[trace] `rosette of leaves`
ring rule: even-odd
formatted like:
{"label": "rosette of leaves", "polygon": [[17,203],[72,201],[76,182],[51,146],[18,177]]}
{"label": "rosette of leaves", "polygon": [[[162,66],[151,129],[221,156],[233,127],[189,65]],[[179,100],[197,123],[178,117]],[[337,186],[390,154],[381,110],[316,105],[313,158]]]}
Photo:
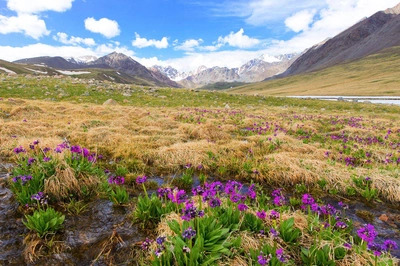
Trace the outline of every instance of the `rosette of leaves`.
{"label": "rosette of leaves", "polygon": [[45,210],[41,209],[37,210],[31,215],[25,215],[26,221],[23,221],[23,224],[29,229],[37,232],[38,236],[42,238],[46,235],[51,233],[55,233],[62,228],[65,219],[65,215],[61,213],[54,210],[54,209],[50,207]]}

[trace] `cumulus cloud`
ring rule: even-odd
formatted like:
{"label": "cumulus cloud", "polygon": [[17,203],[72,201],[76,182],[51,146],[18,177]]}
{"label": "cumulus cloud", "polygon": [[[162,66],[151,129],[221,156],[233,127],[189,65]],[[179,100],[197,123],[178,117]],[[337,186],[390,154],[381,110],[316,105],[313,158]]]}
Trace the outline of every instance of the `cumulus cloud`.
{"label": "cumulus cloud", "polygon": [[307,30],[309,26],[313,21],[314,15],[316,14],[316,10],[315,9],[313,10],[303,10],[296,13],[290,17],[288,17],[285,21],[285,25],[290,29],[295,32],[299,32],[302,31]]}
{"label": "cumulus cloud", "polygon": [[230,32],[230,34],[224,37],[220,36],[218,39],[218,45],[221,46],[227,44],[234,47],[245,48],[250,48],[260,43],[259,39],[251,38],[245,34],[244,36],[244,31],[245,30],[241,29],[238,32],[234,33],[235,32]]}
{"label": "cumulus cloud", "polygon": [[151,39],[141,38],[139,34],[135,32],[135,40],[132,41],[132,46],[139,48],[143,48],[153,46],[159,49],[167,48],[169,46],[168,39],[167,37],[164,37],[160,40]]}
{"label": "cumulus cloud", "polygon": [[112,38],[119,35],[120,33],[120,29],[117,21],[111,20],[107,18],[102,18],[99,20],[94,19],[93,17],[88,17],[90,18],[85,19],[84,23],[85,25],[85,29],[86,29],[94,33],[98,33],[101,34],[107,38]]}
{"label": "cumulus cloud", "polygon": [[37,14],[46,11],[64,12],[72,7],[72,2],[75,0],[7,0],[7,8],[18,13],[18,14],[22,13],[27,14]]}
{"label": "cumulus cloud", "polygon": [[47,29],[45,21],[38,16],[39,13],[47,11],[63,12],[71,8],[73,0],[34,0],[36,1],[28,0],[7,0],[7,8],[12,11],[16,12],[18,16],[12,16],[8,17],[0,15],[0,34],[18,33],[22,33],[35,39],[38,39],[50,33]]}
{"label": "cumulus cloud", "polygon": [[73,36],[69,37],[66,33],[60,32],[58,32],[54,37],[53,35],[53,39],[60,42],[64,44],[73,45],[79,45],[81,44],[89,46],[93,46],[96,44],[93,38],[87,38],[75,37]]}
{"label": "cumulus cloud", "polygon": [[39,39],[41,37],[49,34],[50,32],[47,30],[45,22],[36,15],[22,14],[17,16],[7,17],[0,15],[0,34],[18,33],[22,33],[35,39]]}
{"label": "cumulus cloud", "polygon": [[188,39],[181,44],[176,46],[175,49],[177,50],[190,51],[194,51],[195,49],[196,48],[200,46],[200,44],[204,41],[201,39],[197,39],[199,40],[193,39]]}

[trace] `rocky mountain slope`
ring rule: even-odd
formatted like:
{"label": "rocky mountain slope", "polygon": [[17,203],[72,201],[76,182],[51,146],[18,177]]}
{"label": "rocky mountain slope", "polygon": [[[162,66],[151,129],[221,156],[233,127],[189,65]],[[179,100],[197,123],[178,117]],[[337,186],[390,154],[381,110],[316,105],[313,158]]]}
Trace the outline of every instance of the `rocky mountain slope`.
{"label": "rocky mountain slope", "polygon": [[[51,68],[56,71],[57,74],[64,74],[63,70],[80,70],[85,69],[85,72],[92,73],[92,75],[85,75],[88,77],[102,80],[106,79],[107,80],[125,83],[133,83],[143,85],[167,87],[181,87],[180,85],[160,73],[151,71],[142,65],[126,55],[115,52],[100,58],[90,57],[73,58],[53,57],[43,57],[29,58],[15,61],[14,63],[19,64],[25,68],[29,68],[41,66],[44,67]],[[67,75],[72,75],[76,72],[72,72]]]}
{"label": "rocky mountain slope", "polygon": [[193,72],[180,72],[170,66],[166,67],[158,66],[154,66],[150,69],[156,69],[171,79],[176,81],[184,87],[195,88],[201,87],[210,84],[221,82],[256,82],[264,80],[264,79],[283,72],[288,68],[293,61],[297,58],[297,54],[292,54],[273,56],[266,54],[250,61],[238,68],[216,67],[208,68],[204,66],[201,66]]}
{"label": "rocky mountain slope", "polygon": [[159,86],[164,86],[179,87],[181,86],[160,73],[153,72],[148,69],[130,57],[125,55],[121,53],[114,52],[98,59],[90,63],[90,65],[106,65],[112,67],[112,68],[130,75],[154,82]]}
{"label": "rocky mountain slope", "polygon": [[304,53],[282,74],[276,77],[283,77],[317,70],[325,68],[364,57],[375,53],[389,47],[400,45],[400,3],[393,8],[378,12],[371,16],[361,21],[334,37],[309,49]]}

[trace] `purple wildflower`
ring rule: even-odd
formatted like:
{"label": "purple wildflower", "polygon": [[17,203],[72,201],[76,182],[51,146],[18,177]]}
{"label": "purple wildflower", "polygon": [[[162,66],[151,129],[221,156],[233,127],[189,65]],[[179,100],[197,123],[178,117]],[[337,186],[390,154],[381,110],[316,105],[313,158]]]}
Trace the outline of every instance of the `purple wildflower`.
{"label": "purple wildflower", "polygon": [[396,250],[398,247],[396,242],[392,240],[385,240],[383,244],[382,245],[382,249],[386,251]]}
{"label": "purple wildflower", "polygon": [[35,158],[29,158],[27,162],[27,164],[28,166],[34,163],[36,160]]}
{"label": "purple wildflower", "polygon": [[345,243],[344,242],[343,247],[349,250],[353,249],[352,248],[352,245],[349,243]]}
{"label": "purple wildflower", "polygon": [[153,241],[153,240],[146,238],[146,240],[142,242],[141,246],[142,250],[147,251],[149,250],[150,246]]}
{"label": "purple wildflower", "polygon": [[185,230],[182,234],[182,237],[187,240],[189,240],[195,237],[196,235],[196,231],[191,228],[193,227],[189,227],[189,228]]}
{"label": "purple wildflower", "polygon": [[111,175],[108,180],[108,183],[111,184],[120,185],[124,184],[125,179],[123,178],[125,177],[119,176],[115,176]]}
{"label": "purple wildflower", "polygon": [[43,160],[45,162],[47,162],[51,160],[51,158],[49,157],[44,157]]}
{"label": "purple wildflower", "polygon": [[230,196],[230,200],[235,203],[240,202],[238,201],[242,200],[242,196],[239,194],[233,194]]}
{"label": "purple wildflower", "polygon": [[31,197],[32,200],[36,200],[38,201],[44,198],[44,193],[42,192],[38,192],[37,194],[33,194]]}
{"label": "purple wildflower", "polygon": [[272,210],[269,215],[269,219],[274,220],[276,220],[280,218],[280,213],[274,210]]}
{"label": "purple wildflower", "polygon": [[15,154],[24,153],[27,151],[21,146],[19,147],[14,148],[14,150],[13,150]]}
{"label": "purple wildflower", "polygon": [[186,198],[186,192],[183,190],[178,190],[176,187],[174,190],[169,193],[168,192],[168,197],[172,202],[180,204],[181,203],[185,202]]}
{"label": "purple wildflower", "polygon": [[76,145],[77,146],[72,146],[71,145],[70,150],[72,153],[76,153],[81,154],[82,152],[82,148],[80,146]]}
{"label": "purple wildflower", "polygon": [[161,256],[163,252],[164,248],[159,247],[155,250],[154,254],[155,254],[157,258],[161,257]]}
{"label": "purple wildflower", "polygon": [[39,140],[35,140],[33,143],[33,145],[38,145],[39,144]]}
{"label": "purple wildflower", "polygon": [[373,242],[376,236],[377,236],[377,232],[375,230],[374,226],[370,224],[368,224],[363,227],[360,228],[357,232],[358,236],[364,241],[369,242],[367,243]]}
{"label": "purple wildflower", "polygon": [[272,257],[272,255],[270,254],[267,256],[263,255],[263,252],[260,252],[260,255],[258,257],[258,263],[263,266],[268,265]]}
{"label": "purple wildflower", "polygon": [[247,195],[247,196],[252,199],[255,199],[257,194],[255,190],[255,185],[253,184],[251,185],[250,186],[248,190]]}
{"label": "purple wildflower", "polygon": [[221,204],[221,200],[219,198],[215,197],[211,198],[208,202],[209,206],[212,208],[219,207]]}
{"label": "purple wildflower", "polygon": [[266,218],[266,213],[263,209],[261,212],[256,212],[257,217],[263,220]]}
{"label": "purple wildflower", "polygon": [[199,210],[194,206],[193,202],[188,201],[187,203],[186,201],[185,207],[186,208],[182,209],[183,216],[182,217],[183,220],[189,221],[199,216],[200,217],[204,216],[204,212]]}
{"label": "purple wildflower", "polygon": [[138,176],[136,179],[136,183],[138,184],[142,184],[146,182],[147,178],[144,174],[143,176]]}
{"label": "purple wildflower", "polygon": [[162,198],[172,192],[171,188],[158,188],[157,193],[160,198]]}
{"label": "purple wildflower", "polygon": [[270,229],[270,234],[274,237],[272,238],[277,238],[279,235],[280,234],[279,231],[278,231],[273,228]]}
{"label": "purple wildflower", "polygon": [[369,242],[371,243],[368,243],[368,250],[373,251],[373,254],[376,256],[380,256],[382,254],[382,250],[381,246],[373,242]]}
{"label": "purple wildflower", "polygon": [[287,262],[289,258],[289,256],[285,254],[284,253],[282,248],[281,248],[277,250],[276,251],[276,255],[278,259],[279,260],[283,263]]}
{"label": "purple wildflower", "polygon": [[302,198],[302,200],[303,204],[307,205],[311,205],[315,203],[315,201],[313,197],[309,194],[304,194]]}
{"label": "purple wildflower", "polygon": [[162,236],[160,238],[159,236],[156,240],[156,243],[161,246],[165,242],[166,238],[167,237]]}
{"label": "purple wildflower", "polygon": [[249,207],[245,204],[240,203],[239,205],[238,203],[238,207],[239,211],[242,211],[240,212],[247,210],[248,208]]}
{"label": "purple wildflower", "polygon": [[344,203],[340,201],[338,204],[342,209],[348,209],[349,208],[348,204],[344,204]]}
{"label": "purple wildflower", "polygon": [[232,180],[228,181],[225,187],[225,193],[230,195],[234,193],[236,193],[241,190],[242,186],[243,186],[240,182],[234,181],[230,181]]}
{"label": "purple wildflower", "polygon": [[193,195],[201,195],[205,192],[204,188],[200,185],[199,185],[196,187],[192,188],[192,191]]}
{"label": "purple wildflower", "polygon": [[348,226],[345,222],[339,221],[337,223],[336,221],[335,227],[341,229],[346,229]]}

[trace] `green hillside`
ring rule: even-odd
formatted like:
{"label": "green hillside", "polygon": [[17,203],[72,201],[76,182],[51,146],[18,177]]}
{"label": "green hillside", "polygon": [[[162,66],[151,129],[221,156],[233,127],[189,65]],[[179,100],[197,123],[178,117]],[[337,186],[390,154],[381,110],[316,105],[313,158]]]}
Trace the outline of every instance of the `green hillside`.
{"label": "green hillside", "polygon": [[247,85],[226,90],[233,93],[268,95],[349,95],[369,96],[378,95],[396,96],[400,94],[400,47],[394,47],[380,52],[362,59],[328,68],[314,72],[302,74],[280,79],[266,81]]}

